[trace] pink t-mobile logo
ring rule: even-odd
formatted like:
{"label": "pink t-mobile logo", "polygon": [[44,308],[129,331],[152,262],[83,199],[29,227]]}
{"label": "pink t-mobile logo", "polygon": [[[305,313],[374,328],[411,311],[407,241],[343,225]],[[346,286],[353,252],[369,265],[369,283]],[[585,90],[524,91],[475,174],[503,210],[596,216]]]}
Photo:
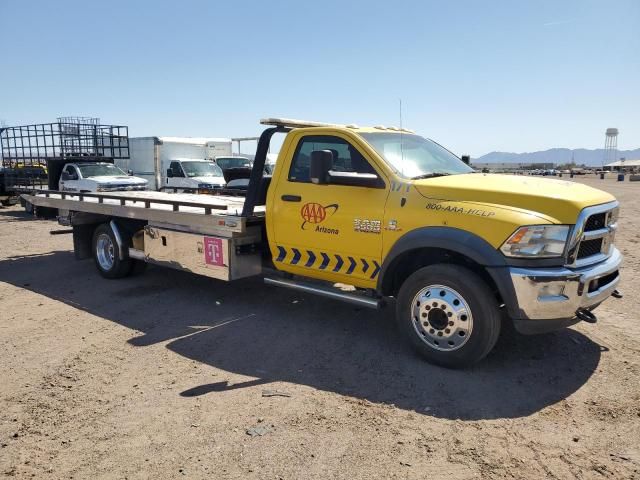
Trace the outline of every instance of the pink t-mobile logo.
{"label": "pink t-mobile logo", "polygon": [[204,237],[204,245],[205,261],[207,265],[223,266],[223,244],[222,239],[218,238],[210,237]]}

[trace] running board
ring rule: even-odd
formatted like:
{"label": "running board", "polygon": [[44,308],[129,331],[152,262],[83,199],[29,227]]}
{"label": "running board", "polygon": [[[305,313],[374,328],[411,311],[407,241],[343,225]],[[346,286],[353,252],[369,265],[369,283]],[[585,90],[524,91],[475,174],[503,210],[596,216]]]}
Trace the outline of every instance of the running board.
{"label": "running board", "polygon": [[329,298],[346,302],[355,305],[375,309],[380,309],[384,303],[381,299],[367,298],[360,295],[348,293],[341,293],[329,288],[283,279],[269,278],[264,278],[265,284],[270,285],[288,288]]}

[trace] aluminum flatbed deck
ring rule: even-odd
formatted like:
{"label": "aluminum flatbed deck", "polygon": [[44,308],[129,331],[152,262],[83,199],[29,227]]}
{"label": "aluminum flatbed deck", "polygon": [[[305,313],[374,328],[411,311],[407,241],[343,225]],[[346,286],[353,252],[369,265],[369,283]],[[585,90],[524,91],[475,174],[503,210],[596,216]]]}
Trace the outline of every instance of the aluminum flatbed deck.
{"label": "aluminum flatbed deck", "polygon": [[119,217],[173,225],[222,230],[242,233],[246,231],[247,222],[258,223],[264,219],[265,206],[256,206],[253,217],[243,217],[244,197],[217,195],[203,195],[180,193],[170,193],[150,191],[96,193],[84,193],[53,191],[33,191],[21,196],[27,201],[38,207],[44,207],[73,212],[81,212],[114,217]]}

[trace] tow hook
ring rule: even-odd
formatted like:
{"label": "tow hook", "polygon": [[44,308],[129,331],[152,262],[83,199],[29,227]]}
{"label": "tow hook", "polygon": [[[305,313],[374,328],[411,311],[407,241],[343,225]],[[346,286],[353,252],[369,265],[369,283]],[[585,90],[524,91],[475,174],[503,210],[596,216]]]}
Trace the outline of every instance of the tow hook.
{"label": "tow hook", "polygon": [[615,298],[619,299],[623,298],[623,294],[618,290],[616,289],[610,294]]}
{"label": "tow hook", "polygon": [[586,309],[581,309],[577,311],[576,310],[576,315],[579,319],[588,323],[595,324],[597,321],[597,317],[590,311]]}

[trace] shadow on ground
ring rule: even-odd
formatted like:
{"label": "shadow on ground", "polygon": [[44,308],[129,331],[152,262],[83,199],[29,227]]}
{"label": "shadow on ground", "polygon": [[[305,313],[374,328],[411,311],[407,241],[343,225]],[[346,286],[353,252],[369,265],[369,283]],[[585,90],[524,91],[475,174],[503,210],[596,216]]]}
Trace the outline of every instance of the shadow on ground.
{"label": "shadow on ground", "polygon": [[33,220],[34,218],[33,214],[28,213],[23,209],[16,206],[11,207],[0,207],[0,218],[6,219],[3,221],[16,221]]}
{"label": "shadow on ground", "polygon": [[291,382],[370,401],[394,404],[400,408],[442,418],[479,419],[510,418],[528,415],[565,398],[583,385],[597,368],[603,348],[573,329],[537,337],[510,336],[500,341],[492,354],[475,368],[463,371],[452,371],[429,365],[412,353],[397,334],[392,321],[392,311],[373,312],[330,300],[266,286],[256,279],[229,284],[185,273],[150,267],[144,275],[113,281],[101,279],[91,261],[75,261],[72,252],[58,251],[47,255],[15,257],[0,261],[0,280],[63,302],[105,319],[144,333],[129,340],[130,344],[141,348],[160,342],[167,342],[167,348],[183,356],[231,372],[257,378],[244,383],[229,385],[222,383],[196,385],[180,394],[184,396],[197,396],[277,381]]}

